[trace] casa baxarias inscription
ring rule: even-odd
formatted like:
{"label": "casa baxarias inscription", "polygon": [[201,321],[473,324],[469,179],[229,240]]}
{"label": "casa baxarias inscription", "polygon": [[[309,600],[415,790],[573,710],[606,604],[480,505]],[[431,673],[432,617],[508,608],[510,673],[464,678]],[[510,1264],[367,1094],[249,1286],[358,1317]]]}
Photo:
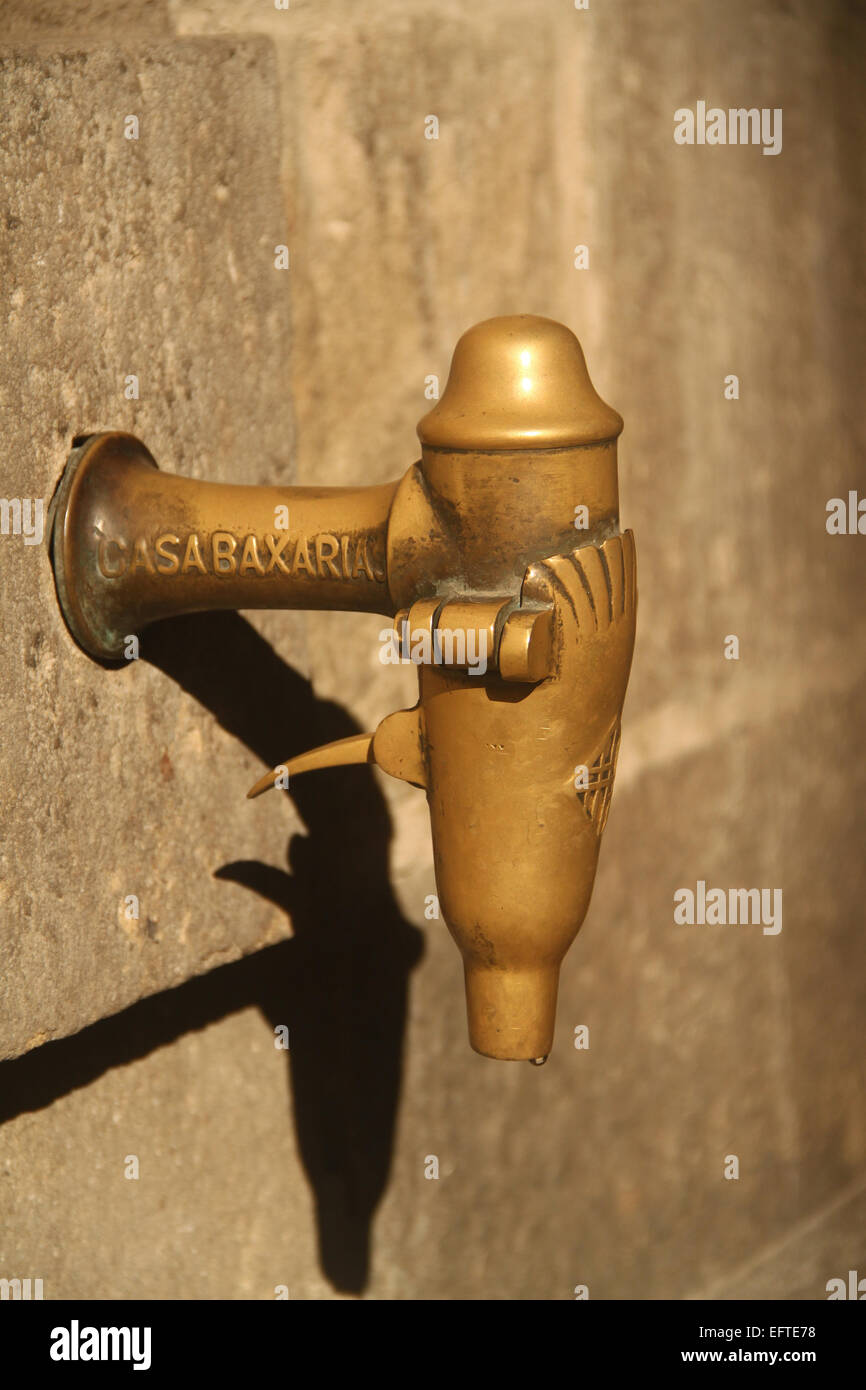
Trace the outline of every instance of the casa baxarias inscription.
{"label": "casa baxarias inscription", "polygon": [[225,531],[181,535],[168,531],[152,538],[142,535],[132,538],[99,536],[97,566],[103,578],[114,579],[140,571],[167,578],[197,573],[216,576],[246,575],[263,577],[306,574],[312,579],[367,579],[371,582],[385,583],[385,569],[372,553],[369,538],[327,533],[294,535],[290,532],[251,534],[241,537]]}

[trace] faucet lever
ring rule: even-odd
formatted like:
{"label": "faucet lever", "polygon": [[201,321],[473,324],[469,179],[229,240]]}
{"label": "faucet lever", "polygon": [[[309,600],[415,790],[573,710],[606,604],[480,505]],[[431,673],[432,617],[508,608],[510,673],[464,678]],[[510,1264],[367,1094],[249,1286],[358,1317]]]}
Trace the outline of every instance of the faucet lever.
{"label": "faucet lever", "polygon": [[409,710],[395,711],[381,722],[374,734],[358,734],[320,746],[288,759],[264,775],[247,793],[247,799],[254,799],[271,788],[282,785],[282,780],[309,771],[366,763],[378,766],[388,774],[422,788],[426,788],[427,782],[420,735],[420,711],[417,706]]}
{"label": "faucet lever", "polygon": [[375,762],[372,752],[373,736],[368,734],[358,734],[322,745],[290,758],[267,773],[247,792],[247,799],[253,799],[280,783],[282,777],[286,778],[303,772],[349,765]]}

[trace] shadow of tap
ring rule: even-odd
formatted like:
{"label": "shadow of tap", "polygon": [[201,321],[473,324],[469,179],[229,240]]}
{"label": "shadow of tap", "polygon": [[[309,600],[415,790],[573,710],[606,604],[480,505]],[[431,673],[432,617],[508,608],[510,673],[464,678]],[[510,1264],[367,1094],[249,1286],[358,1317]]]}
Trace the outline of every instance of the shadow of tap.
{"label": "shadow of tap", "polygon": [[[251,860],[223,865],[216,876],[242,885],[282,908],[290,916],[294,935],[281,958],[280,972],[266,975],[258,1003],[271,1026],[288,1026],[290,1087],[300,1154],[315,1196],[322,1269],[341,1291],[360,1292],[367,1285],[371,1222],[388,1180],[399,1097],[410,972],[422,955],[422,933],[403,918],[390,888],[388,857],[391,829],[387,805],[369,767],[318,772],[293,779],[290,793],[309,833],[290,838],[287,871]],[[315,698],[310,683],[287,666],[249,623],[235,613],[215,613],[156,626],[149,635],[146,658],[206,706],[228,732],[241,740],[270,767],[304,749],[361,731],[344,708]]]}
{"label": "shadow of tap", "polygon": [[[241,1008],[256,1005],[272,1029],[284,1024],[289,1030],[289,1090],[300,1155],[314,1195],[322,1271],[337,1290],[361,1294],[369,1278],[371,1222],[388,1182],[399,1101],[410,973],[423,954],[423,934],[401,914],[388,881],[390,816],[372,770],[364,765],[315,773],[293,779],[290,794],[309,832],[290,838],[286,869],[256,861],[231,862],[216,870],[216,877],[242,885],[283,909],[292,918],[292,939],[135,1004],[114,1017],[0,1066],[0,1124],[24,1111],[38,1109],[108,1070]],[[232,611],[177,618],[150,628],[141,655],[206,707],[220,724],[269,766],[315,744],[360,732],[350,715],[336,703],[316,701],[310,683],[285,663],[249,623]]]}

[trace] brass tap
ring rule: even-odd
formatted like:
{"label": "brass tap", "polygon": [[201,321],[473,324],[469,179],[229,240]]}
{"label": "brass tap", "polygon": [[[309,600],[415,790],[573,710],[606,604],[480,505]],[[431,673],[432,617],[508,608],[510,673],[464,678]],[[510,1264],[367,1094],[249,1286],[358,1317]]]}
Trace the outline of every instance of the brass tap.
{"label": "brass tap", "polygon": [[542,1061],[551,1051],[560,963],[586,915],[612,789],[625,693],[634,643],[637,592],[633,535],[619,528],[616,445],[623,421],[593,390],[580,345],[569,329],[546,318],[524,315],[487,320],[458,341],[444,395],[418,425],[422,457],[395,483],[354,488],[265,487],[205,483],[161,472],[143,443],[125,433],[88,436],[72,452],[51,507],[50,544],[60,606],[74,638],[90,655],[107,660],[122,655],[126,638],[159,618],[209,609],[335,609],[380,613],[393,620],[387,656],[418,664],[419,702],[384,719],[376,730],[290,758],[251,788],[250,797],[300,772],[364,761],[427,791],[440,910],[464,958],[470,1044],[492,1058]]}

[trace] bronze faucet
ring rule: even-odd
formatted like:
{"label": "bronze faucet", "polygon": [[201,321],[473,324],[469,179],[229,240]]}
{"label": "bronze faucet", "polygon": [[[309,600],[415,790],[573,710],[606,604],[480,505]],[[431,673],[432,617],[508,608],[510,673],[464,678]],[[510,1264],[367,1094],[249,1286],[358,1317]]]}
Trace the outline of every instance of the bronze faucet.
{"label": "bronze faucet", "polygon": [[458,342],[444,395],[418,425],[422,457],[396,483],[350,488],[217,485],[163,473],[143,444],[127,433],[102,433],[83,439],[71,455],[52,505],[50,543],[60,605],[72,634],[84,650],[102,660],[122,655],[126,639],[157,619],[200,610],[261,608],[358,610],[394,618],[382,657],[418,664],[419,702],[384,719],[376,730],[292,758],[252,787],[250,797],[310,769],[367,761],[427,791],[437,886],[443,916],[464,957],[470,1044],[490,1058],[545,1060],[552,1046],[559,967],[587,912],[612,789],[624,698],[633,651],[637,593],[633,535],[619,529],[616,443],[623,421],[593,390],[579,342],[567,328],[546,318],[524,315],[491,319],[470,329]]}

